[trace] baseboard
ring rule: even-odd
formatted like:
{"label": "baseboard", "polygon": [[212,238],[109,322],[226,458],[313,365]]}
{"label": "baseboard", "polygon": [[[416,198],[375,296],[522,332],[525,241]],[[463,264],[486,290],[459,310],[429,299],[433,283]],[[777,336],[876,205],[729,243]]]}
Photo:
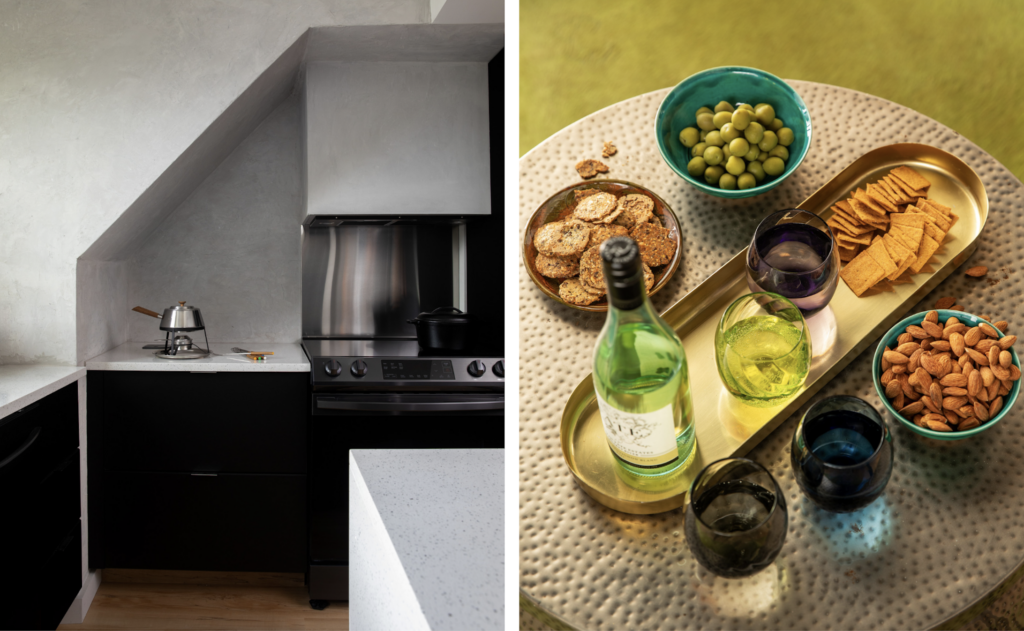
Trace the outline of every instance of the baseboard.
{"label": "baseboard", "polygon": [[83,622],[102,581],[102,569],[88,572],[83,586],[62,619],[61,624],[79,624]]}
{"label": "baseboard", "polygon": [[168,570],[106,568],[103,572],[103,581],[113,583],[132,583],[234,586],[275,587],[303,587],[305,583],[304,573],[266,572],[230,572],[208,571]]}

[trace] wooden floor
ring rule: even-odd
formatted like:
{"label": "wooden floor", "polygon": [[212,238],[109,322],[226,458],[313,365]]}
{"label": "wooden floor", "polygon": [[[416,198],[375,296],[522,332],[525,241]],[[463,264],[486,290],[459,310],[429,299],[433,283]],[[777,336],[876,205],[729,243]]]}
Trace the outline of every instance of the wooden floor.
{"label": "wooden floor", "polygon": [[117,583],[103,580],[83,624],[61,624],[61,630],[128,629],[198,629],[295,630],[312,629],[348,630],[349,624],[347,603],[332,602],[325,610],[317,611],[310,608],[306,587],[130,583]]}

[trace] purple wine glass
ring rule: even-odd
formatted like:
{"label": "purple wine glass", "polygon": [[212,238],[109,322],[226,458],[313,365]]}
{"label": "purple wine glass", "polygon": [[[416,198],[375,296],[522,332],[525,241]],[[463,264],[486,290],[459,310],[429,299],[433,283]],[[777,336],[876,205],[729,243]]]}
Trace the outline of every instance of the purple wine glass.
{"label": "purple wine glass", "polygon": [[769,215],[759,225],[748,249],[747,262],[747,282],[752,292],[773,292],[788,298],[808,317],[825,307],[834,295],[837,286],[840,261],[835,249],[835,239],[828,225],[814,213],[797,209],[787,209]]}

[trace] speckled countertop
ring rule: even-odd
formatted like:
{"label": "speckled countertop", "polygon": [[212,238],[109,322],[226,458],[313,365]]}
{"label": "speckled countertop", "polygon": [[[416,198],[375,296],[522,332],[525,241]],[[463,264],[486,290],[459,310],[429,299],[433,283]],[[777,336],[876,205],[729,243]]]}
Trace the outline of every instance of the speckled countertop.
{"label": "speckled countertop", "polygon": [[[420,609],[430,629],[502,629],[504,625],[504,449],[433,449],[429,450],[350,450],[351,492],[377,511],[389,542],[397,556]],[[353,624],[359,603],[353,602]],[[349,581],[353,584],[361,578],[352,574]]]}
{"label": "speckled countertop", "polygon": [[8,365],[0,366],[0,419],[5,417],[73,382],[85,375],[86,370],[80,367],[53,365],[31,365]]}
{"label": "speckled countertop", "polygon": [[[156,357],[154,350],[141,348],[154,342],[128,342],[92,359],[86,361],[86,370],[136,371],[231,372],[310,372],[310,365],[300,343],[211,343],[211,349],[214,355],[202,359],[169,360]],[[230,356],[232,346],[262,352],[275,352],[264,362],[255,362],[244,356]]]}

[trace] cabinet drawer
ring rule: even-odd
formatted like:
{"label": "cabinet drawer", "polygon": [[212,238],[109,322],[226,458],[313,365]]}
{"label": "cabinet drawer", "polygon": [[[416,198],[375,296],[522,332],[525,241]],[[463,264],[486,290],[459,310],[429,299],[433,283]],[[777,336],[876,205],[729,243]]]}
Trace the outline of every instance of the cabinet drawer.
{"label": "cabinet drawer", "polygon": [[104,474],[103,515],[103,563],[108,567],[191,570],[300,572],[305,570],[306,546],[306,475],[256,475],[224,474],[205,476],[175,473],[127,473],[109,472]]}
{"label": "cabinet drawer", "polygon": [[77,383],[74,383],[23,409],[0,420],[0,494],[28,491],[37,484],[76,449],[78,445]]}
{"label": "cabinet drawer", "polygon": [[61,538],[46,550],[29,559],[20,558],[11,564],[5,559],[3,570],[9,580],[3,582],[4,589],[0,593],[0,629],[55,629],[80,591],[82,584],[82,556],[81,525],[78,521],[61,531]]}
{"label": "cabinet drawer", "polygon": [[107,372],[90,374],[90,400],[96,383],[102,384],[102,438],[103,468],[107,470],[132,471],[266,473],[306,474],[306,429],[308,377],[307,373],[237,373]]}

